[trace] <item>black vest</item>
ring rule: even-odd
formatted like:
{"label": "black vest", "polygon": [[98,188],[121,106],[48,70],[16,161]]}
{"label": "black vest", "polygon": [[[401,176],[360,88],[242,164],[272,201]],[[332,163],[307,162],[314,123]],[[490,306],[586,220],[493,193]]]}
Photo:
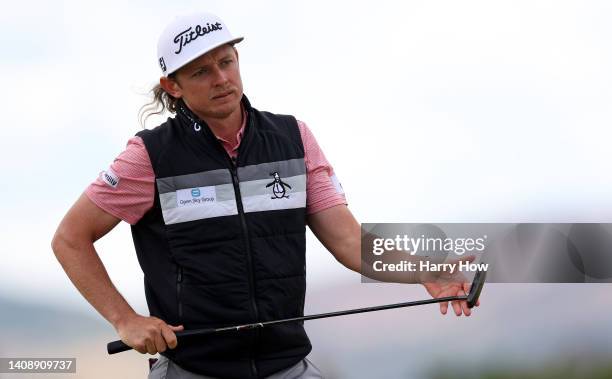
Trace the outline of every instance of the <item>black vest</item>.
{"label": "black vest", "polygon": [[[248,116],[236,163],[232,161],[209,128],[184,106],[179,108],[177,115],[154,129],[139,132],[148,152],[156,178],[154,207],[131,229],[139,262],[144,272],[145,292],[150,314],[174,325],[183,324],[186,330],[228,326],[302,316],[306,289],[305,246],[306,170],[304,160],[304,149],[295,117],[257,111],[242,97]],[[184,368],[200,374],[224,378],[261,378],[295,364],[310,352],[311,346],[302,323],[291,323],[262,329],[220,333],[199,338],[192,337],[180,341],[177,348],[162,353]]]}

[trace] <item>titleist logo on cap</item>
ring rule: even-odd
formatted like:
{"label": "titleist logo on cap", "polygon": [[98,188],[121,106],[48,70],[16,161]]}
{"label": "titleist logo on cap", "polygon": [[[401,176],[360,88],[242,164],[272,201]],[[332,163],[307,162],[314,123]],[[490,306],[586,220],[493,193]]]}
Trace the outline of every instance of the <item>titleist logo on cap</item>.
{"label": "titleist logo on cap", "polygon": [[181,32],[174,37],[174,43],[178,45],[178,50],[175,51],[175,54],[180,54],[183,47],[195,40],[199,37],[218,30],[222,30],[222,24],[218,22],[214,24],[206,23],[206,26],[196,25],[195,27],[191,27]]}

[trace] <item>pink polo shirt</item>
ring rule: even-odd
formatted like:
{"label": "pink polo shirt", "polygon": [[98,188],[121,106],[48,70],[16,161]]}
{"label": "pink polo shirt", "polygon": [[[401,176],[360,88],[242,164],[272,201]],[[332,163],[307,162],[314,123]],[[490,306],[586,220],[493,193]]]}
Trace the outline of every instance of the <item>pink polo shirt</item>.
{"label": "pink polo shirt", "polygon": [[[128,141],[126,149],[118,155],[107,171],[101,172],[97,179],[86,188],[85,193],[97,206],[114,216],[131,224],[137,223],[146,212],[152,208],[155,194],[154,184],[155,177],[151,163],[143,141],[140,137],[133,137]],[[332,167],[327,160],[311,131],[304,122],[298,120],[298,125],[305,151],[305,159],[307,181],[306,188],[307,197],[306,206],[307,214],[313,214],[337,205],[346,204],[346,199],[342,188],[335,175]],[[247,118],[243,116],[243,123],[237,135],[237,142],[234,146],[228,141],[219,139],[230,156],[236,156]]]}

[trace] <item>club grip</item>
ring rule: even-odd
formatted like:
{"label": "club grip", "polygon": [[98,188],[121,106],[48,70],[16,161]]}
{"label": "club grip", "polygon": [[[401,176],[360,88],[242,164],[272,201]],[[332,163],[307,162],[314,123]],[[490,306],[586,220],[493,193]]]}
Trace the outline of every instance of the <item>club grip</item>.
{"label": "club grip", "polygon": [[131,350],[132,348],[120,340],[116,340],[111,342],[107,344],[107,350],[108,354],[114,354],[119,353],[125,351]]}
{"label": "club grip", "polygon": [[474,307],[479,297],[485,282],[486,278],[486,271],[482,270],[483,271],[477,271],[475,275],[471,286],[470,291],[467,297],[467,302],[468,308]]}
{"label": "club grip", "polygon": [[[227,328],[222,328],[214,329],[216,328],[187,330],[179,331],[175,333],[178,341],[187,337],[196,336],[200,336],[212,334],[219,332],[227,331],[232,330],[238,330],[238,327],[225,327]],[[120,340],[116,340],[111,342],[107,344],[107,350],[108,354],[114,354],[133,349]]]}

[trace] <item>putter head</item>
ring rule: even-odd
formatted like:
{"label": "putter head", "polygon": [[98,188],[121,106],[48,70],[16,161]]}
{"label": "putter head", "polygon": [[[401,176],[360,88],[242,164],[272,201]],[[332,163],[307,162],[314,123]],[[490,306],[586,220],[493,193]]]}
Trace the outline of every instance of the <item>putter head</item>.
{"label": "putter head", "polygon": [[467,302],[468,308],[474,307],[479,297],[485,282],[486,276],[486,271],[478,270],[475,275],[473,281],[471,285],[470,291],[467,297]]}

